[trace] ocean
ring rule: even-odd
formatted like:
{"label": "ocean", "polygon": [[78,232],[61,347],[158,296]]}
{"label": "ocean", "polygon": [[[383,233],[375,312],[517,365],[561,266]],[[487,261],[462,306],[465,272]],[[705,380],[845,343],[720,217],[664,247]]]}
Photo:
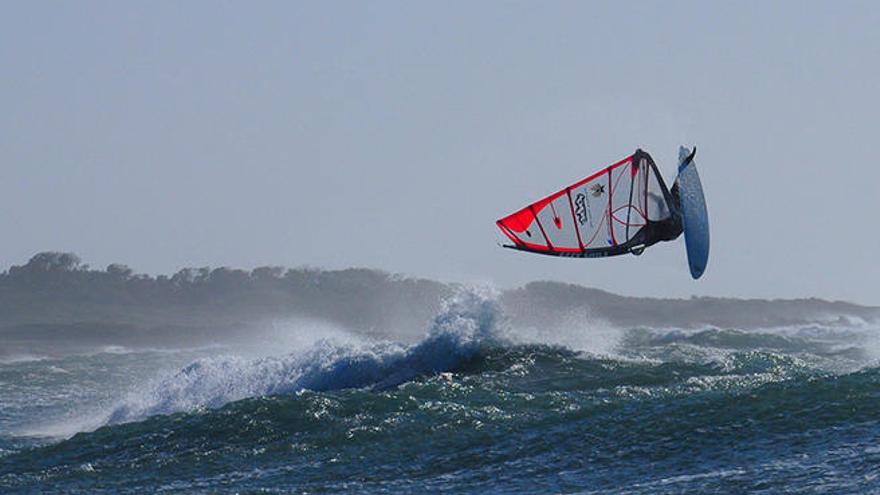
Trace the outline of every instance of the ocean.
{"label": "ocean", "polygon": [[764,328],[620,328],[590,317],[569,317],[564,328],[513,328],[491,294],[469,290],[450,300],[416,342],[373,338],[343,329],[303,325],[262,349],[221,343],[196,349],[107,347],[66,355],[6,355],[0,362],[0,493],[637,493],[880,493],[880,341],[876,324],[853,319]]}

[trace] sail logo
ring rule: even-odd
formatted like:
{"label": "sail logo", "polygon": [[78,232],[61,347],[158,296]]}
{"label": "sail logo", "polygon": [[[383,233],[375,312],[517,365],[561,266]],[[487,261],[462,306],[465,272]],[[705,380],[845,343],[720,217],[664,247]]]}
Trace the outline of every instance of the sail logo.
{"label": "sail logo", "polygon": [[575,211],[579,224],[584,225],[587,221],[587,215],[586,196],[582,193],[577,193],[575,201],[576,209]]}

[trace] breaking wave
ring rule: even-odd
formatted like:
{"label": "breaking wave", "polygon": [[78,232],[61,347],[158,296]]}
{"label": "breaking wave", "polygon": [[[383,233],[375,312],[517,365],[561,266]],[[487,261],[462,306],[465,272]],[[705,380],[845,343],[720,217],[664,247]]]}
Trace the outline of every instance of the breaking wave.
{"label": "breaking wave", "polygon": [[335,339],[320,340],[309,349],[277,357],[250,359],[233,356],[212,357],[199,359],[173,375],[160,379],[145,391],[133,393],[109,415],[108,423],[117,423],[141,419],[156,414],[166,414],[218,407],[230,402],[251,397],[294,393],[304,390],[320,391],[367,387],[379,390],[395,386],[418,377],[448,371],[475,355],[481,348],[491,345],[501,338],[497,328],[499,312],[495,299],[474,291],[467,291],[446,302],[443,310],[433,321],[425,339],[416,345],[407,346],[391,342],[371,342],[353,338],[346,342]]}

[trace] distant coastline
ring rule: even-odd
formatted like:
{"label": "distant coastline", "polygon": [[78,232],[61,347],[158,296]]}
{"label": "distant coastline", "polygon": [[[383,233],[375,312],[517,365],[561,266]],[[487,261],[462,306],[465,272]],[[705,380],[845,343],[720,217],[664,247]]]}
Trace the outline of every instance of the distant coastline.
{"label": "distant coastline", "polygon": [[[457,285],[397,275],[366,268],[327,270],[305,268],[261,267],[249,271],[231,268],[186,268],[172,275],[153,277],[136,273],[125,265],[113,264],[102,270],[92,269],[72,253],[42,252],[0,274],[0,335],[6,344],[0,353],[32,352],[35,342],[86,346],[101,345],[200,345],[229,334],[246,334],[249,328],[271,321],[297,317],[322,321],[356,332],[381,337],[390,335],[415,340],[421,337],[430,319],[441,309],[444,300],[456,292]],[[575,318],[588,318],[621,327],[730,328],[742,330],[817,323],[847,325],[880,321],[880,308],[812,298],[783,300],[716,298],[667,299],[627,297],[577,285],[543,281],[500,292],[499,303],[512,325],[551,328]]]}

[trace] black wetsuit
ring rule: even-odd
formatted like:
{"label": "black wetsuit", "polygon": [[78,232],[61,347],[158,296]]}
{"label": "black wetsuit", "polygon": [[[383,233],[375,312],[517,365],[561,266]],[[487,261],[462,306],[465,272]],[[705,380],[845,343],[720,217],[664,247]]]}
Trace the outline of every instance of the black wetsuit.
{"label": "black wetsuit", "polygon": [[658,222],[651,222],[650,226],[652,227],[648,237],[660,241],[670,241],[679,237],[683,232],[680,203],[680,194],[677,180],[671,188],[670,193],[673,203],[669,205],[671,214],[669,218]]}

